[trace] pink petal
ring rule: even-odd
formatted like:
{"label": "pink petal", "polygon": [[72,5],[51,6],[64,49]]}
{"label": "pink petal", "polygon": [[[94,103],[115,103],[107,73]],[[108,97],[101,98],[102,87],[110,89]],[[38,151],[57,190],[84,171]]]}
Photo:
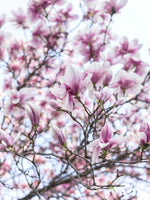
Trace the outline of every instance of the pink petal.
{"label": "pink petal", "polygon": [[103,140],[101,141],[105,143],[109,142],[112,137],[112,131],[108,124],[105,124],[105,125],[102,129],[100,136],[100,139]]}
{"label": "pink petal", "polygon": [[119,8],[117,9],[121,9],[123,7],[127,4],[128,0],[120,0],[117,7]]}
{"label": "pink petal", "polygon": [[99,146],[99,139],[97,139],[93,141],[89,144],[87,146],[88,149],[92,149],[97,146]]}
{"label": "pink petal", "polygon": [[100,146],[98,146],[93,149],[93,150],[91,163],[94,164],[97,160],[99,156],[100,150]]}
{"label": "pink petal", "polygon": [[140,144],[145,145],[143,144],[147,143],[147,138],[146,133],[142,132],[138,132],[138,134],[137,134]]}
{"label": "pink petal", "polygon": [[1,129],[0,130],[0,140],[3,140],[6,144],[8,146],[12,146],[13,144],[13,140],[11,136]]}
{"label": "pink petal", "polygon": [[63,133],[60,129],[55,126],[51,126],[53,127],[50,129],[52,129],[52,133],[54,137],[58,142],[61,146],[64,146],[66,142],[65,137]]}
{"label": "pink petal", "polygon": [[80,74],[77,69],[76,69],[72,66],[71,65],[67,67],[65,73],[65,78],[70,87],[73,89],[80,86],[79,85],[79,84],[81,80],[80,78]]}
{"label": "pink petal", "polygon": [[0,144],[0,151],[2,151],[7,148],[7,146],[2,144]]}

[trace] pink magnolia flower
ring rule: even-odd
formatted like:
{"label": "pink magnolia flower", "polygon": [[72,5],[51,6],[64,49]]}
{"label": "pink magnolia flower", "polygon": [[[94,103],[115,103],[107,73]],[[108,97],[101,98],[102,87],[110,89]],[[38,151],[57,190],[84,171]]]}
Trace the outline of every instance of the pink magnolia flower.
{"label": "pink magnolia flower", "polygon": [[131,53],[129,54],[134,54],[142,47],[141,43],[140,45],[137,39],[135,39],[132,41],[128,41],[128,38],[127,37],[123,37],[120,42],[120,46],[121,46],[120,48],[119,55],[123,55]]}
{"label": "pink magnolia flower", "polygon": [[102,6],[105,12],[109,14],[114,15],[114,14],[119,12],[121,8],[122,8],[126,5],[128,1],[126,0],[118,0],[120,1],[116,0],[109,0],[102,2],[102,4],[104,6]]}
{"label": "pink magnolia flower", "polygon": [[106,125],[102,128],[100,135],[100,142],[99,144],[102,149],[107,150],[114,146],[116,143],[117,145],[117,141],[113,138],[113,134],[111,129],[109,125],[108,124],[104,124]]}
{"label": "pink magnolia flower", "polygon": [[42,15],[44,15],[44,9],[41,5],[41,2],[39,1],[34,0],[29,2],[28,11],[29,16],[33,22],[34,21],[35,21],[42,18]]}
{"label": "pink magnolia flower", "polygon": [[22,67],[20,62],[17,60],[13,62],[12,60],[12,62],[9,67],[11,67],[9,68],[13,71],[11,72],[14,72],[14,74],[20,74],[20,72],[22,68],[20,67]]}
{"label": "pink magnolia flower", "polygon": [[115,47],[112,47],[108,50],[105,60],[109,62],[111,66],[116,64],[121,63],[122,59],[122,57],[123,56],[119,55],[118,50],[119,52],[119,47],[117,46],[113,46]]}
{"label": "pink magnolia flower", "polygon": [[32,99],[33,93],[33,88],[24,88],[18,91],[14,89],[9,92],[8,96],[9,100],[7,102],[4,106],[4,114],[7,115],[11,114],[12,112],[15,116],[19,116],[18,117],[23,115],[24,113],[24,106],[28,101]]}
{"label": "pink magnolia flower", "polygon": [[26,113],[27,111],[27,114],[31,121],[32,125],[36,130],[38,126],[40,121],[41,111],[40,107],[36,104],[34,103],[29,102],[24,106]]}
{"label": "pink magnolia flower", "polygon": [[20,10],[19,8],[17,12],[14,12],[13,10],[12,15],[13,13],[13,19],[12,17],[11,21],[14,22],[14,24],[18,27],[16,28],[21,28],[19,27],[24,28],[28,28],[27,23],[27,17],[24,13],[23,9],[20,8]]}
{"label": "pink magnolia flower", "polygon": [[41,20],[37,25],[32,32],[32,42],[35,47],[37,47],[41,45],[45,40],[46,43],[45,37],[48,35],[49,31],[47,27],[45,27],[43,22]]}
{"label": "pink magnolia flower", "polygon": [[70,2],[67,7],[65,9],[61,9],[57,12],[55,12],[51,18],[52,21],[55,22],[61,26],[62,26],[63,23],[67,24],[68,20],[73,20],[78,18],[78,15],[72,14],[71,13],[71,12],[73,8],[72,4]]}
{"label": "pink magnolia flower", "polygon": [[4,84],[3,89],[4,91],[9,90],[12,88],[12,77],[8,77],[10,78],[5,78],[4,80]]}
{"label": "pink magnolia flower", "polygon": [[128,139],[125,137],[123,137],[119,135],[117,135],[114,137],[113,138],[113,134],[112,130],[108,124],[106,123],[104,127],[102,129],[100,133],[100,138],[95,140],[88,145],[89,150],[90,149],[92,148],[93,150],[92,157],[92,161],[91,159],[92,164],[96,162],[101,151],[101,150],[105,150],[105,151],[109,150],[109,149],[114,147],[116,145],[126,141]]}
{"label": "pink magnolia flower", "polygon": [[141,146],[142,145],[144,147],[148,144],[150,144],[150,126],[147,122],[143,122],[140,127],[139,132],[137,135],[138,139],[138,140]]}
{"label": "pink magnolia flower", "polygon": [[110,88],[106,87],[104,87],[100,92],[94,91],[94,94],[95,96],[99,103],[100,101],[103,105],[104,104],[112,97],[112,92]]}
{"label": "pink magnolia flower", "polygon": [[54,137],[58,142],[61,146],[66,146],[66,141],[65,137],[63,133],[60,129],[55,126],[52,126],[51,131],[52,129],[52,133]]}
{"label": "pink magnolia flower", "polygon": [[61,85],[60,87],[56,87],[51,89],[52,94],[57,97],[57,98],[62,100],[64,102],[64,106],[68,109],[71,110],[73,109],[74,97],[79,94],[77,93],[81,93],[85,92],[86,89],[92,90],[92,88],[91,75],[89,74],[85,76],[82,76],[78,69],[72,66],[68,66],[65,72],[65,74],[61,81]]}
{"label": "pink magnolia flower", "polygon": [[92,75],[91,78],[91,79],[94,84],[98,83],[102,83],[102,82],[104,78],[104,74],[105,76],[106,71],[109,67],[109,63],[107,62],[106,62],[102,64],[101,64],[97,62],[92,62],[94,63],[89,64],[86,70],[86,72],[90,73]]}
{"label": "pink magnolia flower", "polygon": [[21,51],[22,44],[21,43],[21,42],[16,41],[18,40],[14,40],[10,43],[9,48],[9,54],[12,60],[12,57],[16,62],[16,58],[18,57],[18,52]]}
{"label": "pink magnolia flower", "polygon": [[63,84],[66,88],[66,89],[70,94],[75,95],[78,93],[81,87],[80,82],[81,84],[81,78],[80,73],[78,69],[72,66],[68,66],[65,72],[65,76],[64,74],[65,80],[64,79]]}
{"label": "pink magnolia flower", "polygon": [[141,83],[142,82],[140,77],[135,73],[133,72],[127,72],[124,70],[120,70],[117,74],[115,80],[115,82],[111,84],[112,89],[113,88],[116,88],[120,91],[116,91],[121,95],[125,93],[130,94],[136,95],[140,93],[140,92],[143,87]]}
{"label": "pink magnolia flower", "polygon": [[40,19],[46,14],[45,10],[50,6],[53,6],[54,4],[63,5],[65,1],[66,0],[31,0],[29,1],[28,12],[30,17],[32,21],[34,21]]}
{"label": "pink magnolia flower", "polygon": [[104,12],[102,10],[101,8],[100,10],[101,2],[99,2],[96,0],[90,1],[92,0],[85,0],[87,9],[87,11],[84,16],[85,19],[92,19],[93,22],[97,22],[101,24],[102,25],[104,25],[106,18],[107,18],[105,14],[104,16]]}
{"label": "pink magnolia flower", "polygon": [[66,0],[30,0],[29,3],[28,8],[28,12],[29,16],[33,22],[34,21],[35,21],[44,17],[45,17],[46,13],[45,11],[49,6],[53,6],[54,4],[63,5],[65,1]]}
{"label": "pink magnolia flower", "polygon": [[0,129],[0,151],[6,149],[8,147],[12,146],[13,144],[13,140],[11,136],[4,131],[5,130]]}
{"label": "pink magnolia flower", "polygon": [[[75,40],[75,44],[77,47],[77,53],[80,52],[83,57],[83,61],[84,63],[88,61],[99,61],[100,57],[100,53],[105,50],[105,45],[103,45],[104,36],[105,32],[103,31],[106,29],[100,29],[95,26],[92,26],[92,28],[87,29],[81,32],[76,36]],[[110,33],[108,31],[107,37],[107,41],[109,36],[110,38]]]}
{"label": "pink magnolia flower", "polygon": [[139,57],[139,56],[134,55],[134,56],[131,57],[129,54],[129,57],[126,57],[123,63],[124,67],[123,69],[127,71],[131,69],[134,70],[135,73],[141,76],[142,75],[146,72],[146,68],[148,65],[148,64],[142,61]]}

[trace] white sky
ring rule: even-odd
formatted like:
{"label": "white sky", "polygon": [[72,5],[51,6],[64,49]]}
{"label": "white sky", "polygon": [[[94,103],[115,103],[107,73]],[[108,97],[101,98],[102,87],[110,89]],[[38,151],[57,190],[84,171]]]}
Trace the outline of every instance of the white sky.
{"label": "white sky", "polygon": [[20,7],[24,7],[26,4],[27,6],[28,0],[0,0],[1,1],[0,8],[0,13],[7,13],[11,11],[12,10],[16,10]]}

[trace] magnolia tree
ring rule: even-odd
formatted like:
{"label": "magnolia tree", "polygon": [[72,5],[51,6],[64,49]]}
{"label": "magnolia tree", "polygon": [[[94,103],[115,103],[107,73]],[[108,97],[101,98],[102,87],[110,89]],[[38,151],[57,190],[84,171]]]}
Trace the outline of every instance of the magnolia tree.
{"label": "magnolia tree", "polygon": [[[11,19],[1,15],[0,22],[0,56],[2,91],[1,95],[0,140],[0,189],[1,199],[27,200],[31,199],[48,200],[63,199],[67,200],[120,199],[124,200],[138,199],[142,182],[147,189],[150,178],[150,153],[149,149],[150,139],[150,115],[149,111],[150,97],[150,73],[148,64],[141,59],[140,52],[142,45],[135,39],[129,41],[127,37],[119,38],[113,31],[113,23],[116,16],[120,14],[121,10],[126,4],[128,0],[106,0],[102,1],[96,0],[82,0],[78,2],[66,0],[31,0],[26,9],[20,9],[16,12],[12,12]],[[5,32],[5,24],[9,21],[16,29],[16,36],[12,35]]]}

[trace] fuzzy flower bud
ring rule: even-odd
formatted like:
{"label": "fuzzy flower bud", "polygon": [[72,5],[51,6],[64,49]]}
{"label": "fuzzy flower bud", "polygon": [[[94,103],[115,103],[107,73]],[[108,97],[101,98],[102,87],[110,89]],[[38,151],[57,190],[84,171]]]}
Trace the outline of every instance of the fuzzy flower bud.
{"label": "fuzzy flower bud", "polygon": [[64,135],[62,131],[55,126],[52,127],[52,132],[54,136],[54,137],[58,142],[61,146],[66,146],[66,140]]}
{"label": "fuzzy flower bud", "polygon": [[25,109],[29,118],[30,118],[32,125],[35,129],[38,127],[40,120],[41,111],[39,106],[30,102],[31,103],[27,103],[25,106]]}

